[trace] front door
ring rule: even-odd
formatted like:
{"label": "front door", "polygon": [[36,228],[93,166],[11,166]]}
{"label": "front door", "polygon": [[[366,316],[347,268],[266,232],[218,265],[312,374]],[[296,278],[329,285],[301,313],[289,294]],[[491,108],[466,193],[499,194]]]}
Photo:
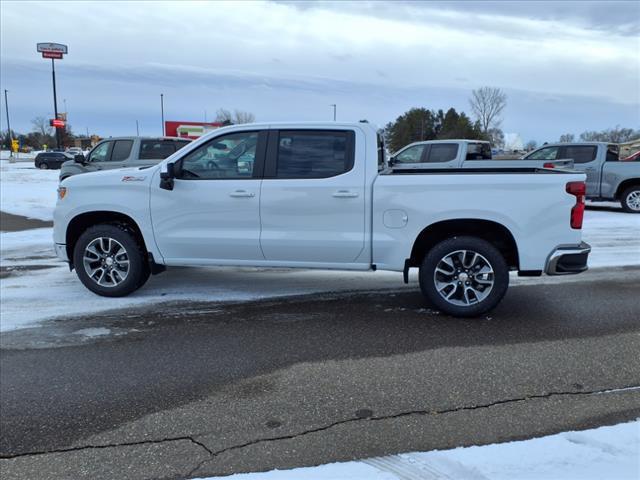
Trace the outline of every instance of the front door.
{"label": "front door", "polygon": [[255,131],[245,131],[216,137],[192,151],[176,162],[177,177],[172,190],[161,189],[155,178],[151,193],[151,213],[156,243],[167,264],[222,264],[233,261],[255,261],[264,259],[259,243],[260,227],[259,205],[260,199],[261,167],[266,146],[266,133]]}
{"label": "front door", "polygon": [[93,169],[100,170],[122,168],[126,166],[126,162],[131,153],[133,140],[124,140],[106,141],[94,148],[90,154],[87,165]]}
{"label": "front door", "polygon": [[277,263],[338,264],[370,262],[359,258],[365,248],[365,148],[357,130],[274,130],[270,132],[267,163],[262,187],[260,212],[262,227],[260,242],[266,259]]}

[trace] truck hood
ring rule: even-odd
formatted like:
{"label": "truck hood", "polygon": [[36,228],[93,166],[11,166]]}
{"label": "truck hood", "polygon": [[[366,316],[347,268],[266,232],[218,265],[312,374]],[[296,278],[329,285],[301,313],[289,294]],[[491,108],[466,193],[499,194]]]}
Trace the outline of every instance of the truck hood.
{"label": "truck hood", "polygon": [[152,166],[132,167],[84,173],[80,175],[74,175],[62,181],[62,185],[70,187],[76,186],[80,187],[114,185],[119,185],[129,183],[144,184],[148,184],[152,176],[159,167],[157,164]]}

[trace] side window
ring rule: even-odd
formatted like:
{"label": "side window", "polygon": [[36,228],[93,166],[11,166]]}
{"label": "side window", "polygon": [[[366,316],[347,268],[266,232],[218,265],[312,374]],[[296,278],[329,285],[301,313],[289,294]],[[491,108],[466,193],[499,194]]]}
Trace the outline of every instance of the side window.
{"label": "side window", "polygon": [[258,132],[240,132],[221,136],[215,138],[189,153],[180,161],[181,165],[180,179],[228,179],[251,178],[253,174],[253,170],[256,154],[256,149],[258,141]]}
{"label": "side window", "polygon": [[535,151],[525,158],[531,160],[553,160],[557,159],[559,147],[548,147]]}
{"label": "side window", "polygon": [[326,178],[342,174],[352,169],[354,161],[353,142],[354,133],[350,131],[280,131],[277,149],[276,178]]}
{"label": "side window", "polygon": [[129,157],[133,144],[133,140],[118,140],[115,141],[111,156],[111,161],[124,161]]}
{"label": "side window", "polygon": [[586,163],[590,162],[594,160],[596,156],[597,148],[596,146],[567,146],[562,154],[562,158],[573,159],[575,163]]}
{"label": "side window", "polygon": [[479,143],[468,143],[467,148],[466,160],[492,160],[492,154],[490,144],[478,142]]}
{"label": "side window", "polygon": [[174,141],[158,139],[159,140],[142,140],[141,143],[139,155],[139,159],[144,160],[162,160],[173,154],[178,148]]}
{"label": "side window", "polygon": [[107,157],[109,152],[110,146],[112,142],[104,142],[100,144],[91,152],[89,160],[91,162],[102,162],[107,161]]}
{"label": "side window", "polygon": [[429,163],[439,163],[448,162],[455,159],[457,156],[458,148],[458,144],[436,143],[437,144],[432,144],[426,161]]}
{"label": "side window", "polygon": [[607,148],[606,160],[607,162],[612,161],[619,161],[620,157],[619,152],[619,147],[616,145],[608,145]]}
{"label": "side window", "polygon": [[408,148],[395,156],[395,163],[420,163],[424,149],[425,149],[425,145],[418,145]]}

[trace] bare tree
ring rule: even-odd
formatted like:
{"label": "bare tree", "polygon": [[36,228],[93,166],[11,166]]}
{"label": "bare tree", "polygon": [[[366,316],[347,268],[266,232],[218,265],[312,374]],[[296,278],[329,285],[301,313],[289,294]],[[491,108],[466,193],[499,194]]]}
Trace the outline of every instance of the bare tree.
{"label": "bare tree", "polygon": [[32,119],[31,122],[33,126],[33,130],[38,133],[42,135],[42,136],[51,135],[53,129],[49,124],[49,120],[41,116],[39,116]]}
{"label": "bare tree", "polygon": [[255,122],[255,115],[252,113],[239,110],[235,110],[233,113],[227,109],[221,108],[216,111],[216,122],[231,124],[238,124],[251,123]]}
{"label": "bare tree", "polygon": [[537,142],[535,140],[531,140],[526,143],[525,148],[528,151],[534,150],[537,146]]}
{"label": "bare tree", "polygon": [[498,128],[500,124],[499,116],[505,107],[507,98],[506,94],[501,89],[494,87],[487,87],[485,86],[473,91],[470,100],[470,104],[473,112],[476,116],[485,134],[492,127]]}
{"label": "bare tree", "polygon": [[575,138],[575,136],[574,134],[566,133],[567,134],[562,134],[559,139],[559,142],[564,143],[574,142]]}
{"label": "bare tree", "polygon": [[489,129],[486,133],[492,145],[498,148],[503,148],[505,143],[505,137],[503,132],[500,128],[494,127]]}
{"label": "bare tree", "polygon": [[235,110],[234,113],[234,122],[232,123],[241,124],[251,123],[255,122],[255,116],[253,113],[241,111],[239,110]]}

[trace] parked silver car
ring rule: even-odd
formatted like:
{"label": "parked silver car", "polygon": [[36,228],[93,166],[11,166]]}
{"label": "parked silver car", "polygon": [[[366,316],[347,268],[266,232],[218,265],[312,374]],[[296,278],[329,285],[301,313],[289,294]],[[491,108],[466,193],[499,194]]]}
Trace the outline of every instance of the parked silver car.
{"label": "parked silver car", "polygon": [[112,137],[104,140],[97,144],[87,155],[76,155],[74,160],[68,161],[62,164],[60,175],[60,181],[77,174],[92,172],[100,170],[153,165],[166,158],[189,143],[188,139],[173,137]]}

